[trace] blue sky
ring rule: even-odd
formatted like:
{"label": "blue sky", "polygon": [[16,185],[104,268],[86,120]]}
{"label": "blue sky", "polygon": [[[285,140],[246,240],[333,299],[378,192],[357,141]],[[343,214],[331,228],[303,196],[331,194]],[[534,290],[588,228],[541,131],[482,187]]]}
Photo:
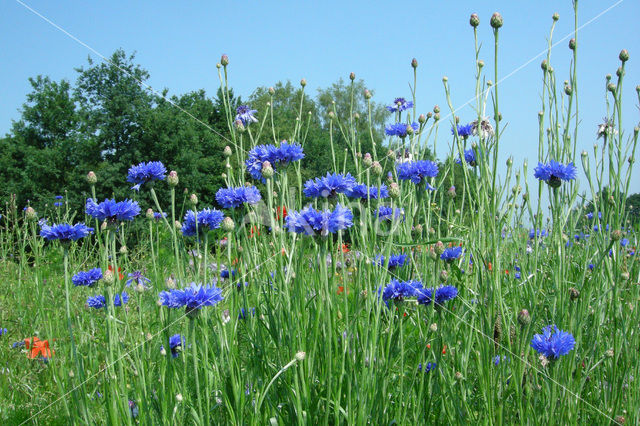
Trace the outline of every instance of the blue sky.
{"label": "blue sky", "polygon": [[[525,2],[518,1],[394,2],[364,1],[340,2],[267,1],[259,2],[129,2],[45,1],[21,0],[106,57],[118,48],[137,53],[136,60],[151,73],[149,84],[158,91],[168,87],[170,95],[203,88],[214,94],[218,84],[215,65],[223,52],[230,56],[231,83],[236,92],[246,98],[256,86],[270,86],[278,81],[307,79],[311,95],[352,71],[375,91],[374,101],[388,103],[398,96],[409,96],[409,83],[412,79],[411,58],[418,58],[417,111],[426,113],[436,104],[447,110],[441,76],[448,75],[454,106],[459,107],[472,98],[474,81],[473,33],[467,21],[473,11],[480,16],[481,57],[489,66],[493,61],[493,38],[488,18],[497,10],[505,19],[500,34],[499,74],[504,77],[544,52],[554,11],[561,15],[554,34],[554,41],[569,36],[552,50],[552,61],[559,83],[567,79],[571,53],[567,46],[573,27],[572,4],[570,0]],[[581,125],[577,149],[592,153],[596,127],[605,114],[604,75],[617,71],[619,50],[626,47],[632,56],[626,67],[624,106],[625,132],[629,135],[640,118],[635,86],[640,84],[640,37],[637,32],[640,2],[634,0],[580,1],[579,26],[611,8],[580,30],[578,67]],[[76,80],[75,67],[85,64],[87,56],[98,57],[14,0],[0,2],[0,80],[3,84],[0,106],[0,133],[7,133],[30,89],[27,78],[41,74],[57,79]],[[530,175],[537,160],[537,113],[540,108],[542,55],[504,80],[500,89],[500,108],[507,126],[501,141],[501,157],[512,155],[519,166],[528,157]],[[475,114],[468,105],[457,112],[464,122],[473,119]],[[640,173],[636,169],[631,191],[640,193]],[[449,140],[448,130],[442,132],[437,146],[445,147]],[[581,189],[588,189],[582,177]]]}

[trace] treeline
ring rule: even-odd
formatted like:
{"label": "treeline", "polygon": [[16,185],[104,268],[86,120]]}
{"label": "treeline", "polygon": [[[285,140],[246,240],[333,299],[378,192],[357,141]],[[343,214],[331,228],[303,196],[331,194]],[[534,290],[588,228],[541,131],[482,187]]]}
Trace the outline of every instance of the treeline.
{"label": "treeline", "polygon": [[[218,89],[214,96],[202,89],[167,98],[166,90],[159,96],[146,89],[142,83],[149,79],[150,73],[134,61],[134,57],[119,49],[111,57],[109,62],[93,63],[90,58],[87,65],[76,69],[78,76],[74,83],[64,80],[56,82],[45,76],[30,78],[32,91],[28,94],[19,119],[13,122],[10,132],[0,140],[0,196],[4,204],[14,195],[16,206],[33,205],[37,210],[54,204],[56,196],[67,194],[71,209],[80,211],[91,191],[85,178],[88,171],[94,171],[98,175],[97,197],[131,198],[133,194],[125,179],[129,167],[142,161],[161,160],[169,170],[178,170],[181,189],[196,193],[210,204],[217,189],[225,184],[221,175],[225,172],[224,146],[231,145],[222,92]],[[258,116],[261,120],[269,102],[273,105],[273,130],[270,118],[258,143],[266,143],[290,139],[296,119],[302,110],[302,132],[306,156],[302,163],[303,179],[321,175],[332,169],[333,162],[329,152],[328,113],[335,108],[340,116],[351,111],[361,118],[355,121],[362,152],[372,152],[374,143],[381,152],[385,121],[389,116],[383,105],[372,104],[373,141],[369,130],[368,109],[364,96],[364,81],[354,81],[354,98],[351,104],[351,83],[340,80],[328,88],[320,90],[316,97],[306,92],[301,109],[301,87],[287,82],[274,84],[272,94],[268,87],[259,87],[244,101],[230,90],[230,103],[232,108],[245,103],[258,110]],[[339,131],[334,131],[334,140],[338,164],[344,164],[346,143]],[[143,191],[135,196],[151,206],[147,192]]]}

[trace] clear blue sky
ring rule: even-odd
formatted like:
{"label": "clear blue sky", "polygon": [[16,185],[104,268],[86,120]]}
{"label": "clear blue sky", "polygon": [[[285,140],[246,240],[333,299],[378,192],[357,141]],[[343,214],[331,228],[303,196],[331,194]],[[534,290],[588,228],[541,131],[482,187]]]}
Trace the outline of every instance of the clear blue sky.
{"label": "clear blue sky", "polygon": [[[215,65],[223,52],[229,55],[232,87],[245,98],[258,86],[269,86],[281,80],[306,78],[312,95],[352,71],[376,92],[374,100],[385,104],[398,96],[409,96],[408,84],[412,79],[411,58],[419,59],[418,112],[427,112],[436,104],[447,110],[441,78],[448,75],[454,106],[461,106],[473,96],[473,35],[467,20],[473,11],[480,16],[481,57],[489,65],[493,60],[493,40],[488,18],[497,10],[505,17],[500,36],[499,75],[505,76],[545,50],[553,12],[561,14],[553,39],[557,41],[573,32],[573,14],[571,0],[416,2],[339,1],[152,2],[111,1],[107,2],[22,0],[31,7],[107,57],[117,48],[137,53],[137,61],[152,74],[148,83],[158,91],[168,87],[170,95],[203,88],[213,95],[218,85]],[[596,127],[605,114],[604,75],[616,73],[619,51],[626,47],[632,56],[626,67],[624,114],[627,135],[640,120],[635,86],[640,84],[640,36],[637,32],[640,2],[633,0],[579,1],[579,24],[584,24],[612,5],[616,6],[579,31],[579,71],[581,130],[577,149],[592,152]],[[0,2],[0,79],[2,86],[0,108],[0,134],[6,133],[30,89],[27,79],[42,73],[56,79],[75,80],[74,67],[85,64],[87,56],[96,56],[14,0]],[[508,126],[501,140],[501,157],[513,155],[516,165],[528,158],[530,175],[537,160],[537,112],[540,108],[542,55],[501,83],[499,107]],[[567,78],[570,56],[568,38],[553,49],[552,62],[560,83]],[[636,169],[631,192],[640,192],[640,169]],[[475,115],[469,106],[457,113],[465,122]],[[441,133],[438,145],[443,148],[449,140],[448,130]],[[580,189],[588,189],[583,178]],[[582,175],[579,157],[576,162]]]}

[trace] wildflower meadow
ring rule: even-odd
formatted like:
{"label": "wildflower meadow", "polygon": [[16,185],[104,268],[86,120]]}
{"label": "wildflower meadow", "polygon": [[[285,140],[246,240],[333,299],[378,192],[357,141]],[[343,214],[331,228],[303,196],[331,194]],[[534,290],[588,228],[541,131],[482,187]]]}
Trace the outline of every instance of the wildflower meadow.
{"label": "wildflower meadow", "polygon": [[[484,17],[472,14],[465,29],[476,52],[468,73],[475,83],[471,106],[458,112],[450,99],[454,86],[442,78],[446,106],[425,107],[416,71],[425,64],[407,58],[408,86],[400,82],[396,99],[378,99],[351,75],[318,117],[306,89],[307,82],[263,89],[244,103],[233,92],[234,58],[222,54],[217,67],[218,95],[211,115],[197,113],[209,101],[200,97],[155,99],[152,106],[164,114],[143,115],[119,84],[136,89],[140,71],[119,51],[106,63],[79,70],[78,97],[66,106],[100,100],[136,114],[145,131],[114,121],[113,135],[98,130],[86,119],[91,138],[109,140],[110,146],[63,144],[70,154],[54,159],[51,139],[41,139],[42,147],[3,143],[1,156],[40,162],[10,169],[27,183],[3,197],[0,213],[0,419],[7,424],[375,424],[640,424],[640,266],[637,255],[639,216],[628,188],[639,175],[634,166],[639,131],[637,117],[623,116],[622,91],[640,91],[625,81],[625,65],[633,59],[626,49],[602,53],[613,73],[601,77],[603,98],[601,123],[582,122],[579,103],[579,29],[559,54],[550,55],[557,15],[550,16],[549,48],[539,70],[540,110],[538,117],[538,157],[520,163],[499,160],[510,111],[500,109],[501,99],[518,94],[501,92],[500,33],[509,22],[498,13]],[[48,117],[61,127],[71,112],[44,108],[34,94],[32,113],[13,134],[26,136],[30,117]],[[122,76],[111,90],[84,91],[97,76],[110,70]],[[578,128],[587,127],[595,143],[593,151],[577,152]],[[34,82],[34,93],[44,96],[43,86],[63,97],[67,89],[43,79]],[[148,141],[129,151],[127,138],[137,134]],[[570,62],[568,75],[557,75],[553,65],[558,61]],[[288,117],[279,109],[284,91],[289,92]],[[478,30],[490,27],[492,38],[480,40]],[[448,154],[438,159],[436,145],[446,146]],[[180,137],[184,146],[161,142]],[[52,132],[53,142],[71,133]],[[55,192],[63,178],[73,183]],[[49,176],[57,166],[66,172]]]}

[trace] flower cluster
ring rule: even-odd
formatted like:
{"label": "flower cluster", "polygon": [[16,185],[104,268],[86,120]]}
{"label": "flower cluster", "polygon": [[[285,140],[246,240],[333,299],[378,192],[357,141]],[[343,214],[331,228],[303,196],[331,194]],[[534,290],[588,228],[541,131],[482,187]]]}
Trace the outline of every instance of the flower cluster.
{"label": "flower cluster", "polygon": [[364,184],[355,184],[351,189],[346,191],[345,195],[350,198],[358,198],[363,200],[372,199],[380,199],[387,198],[389,195],[387,187],[385,184],[381,184],[380,187],[373,186],[369,187]]}
{"label": "flower cluster", "polygon": [[146,162],[148,163],[143,162],[130,168],[128,172],[127,181],[135,185],[131,188],[138,191],[143,184],[156,180],[164,180],[167,172],[165,166],[159,161]]}
{"label": "flower cluster", "polygon": [[160,303],[164,306],[171,308],[180,308],[185,307],[188,312],[196,309],[200,309],[205,306],[213,306],[224,299],[222,295],[222,290],[214,285],[207,286],[193,282],[189,286],[183,289],[173,289],[168,291],[164,291],[159,294]]}
{"label": "flower cluster", "polygon": [[401,281],[393,278],[390,283],[384,288],[380,287],[377,292],[381,294],[383,302],[388,302],[389,300],[400,301],[415,296],[418,290],[422,288],[422,283],[419,281]]}
{"label": "flower cluster", "polygon": [[334,210],[319,211],[315,209],[310,205],[299,212],[295,211],[290,211],[285,221],[285,225],[290,232],[300,233],[305,235],[314,236],[316,232],[320,232],[321,236],[326,236],[330,233],[335,233],[340,230],[344,230],[352,226],[353,213],[348,209],[337,204]]}
{"label": "flower cluster", "polygon": [[535,334],[531,342],[531,347],[544,356],[549,359],[556,359],[561,356],[565,355],[573,349],[575,345],[575,338],[569,333],[561,330],[555,325],[550,325],[543,328],[543,334]]}
{"label": "flower cluster", "polygon": [[240,206],[245,203],[252,205],[257,203],[262,199],[259,190],[254,186],[241,186],[243,187],[231,188],[220,188],[216,194],[216,202],[224,208],[235,208]]}
{"label": "flower cluster", "polygon": [[64,223],[60,224],[47,225],[45,220],[41,225],[40,236],[47,240],[59,240],[65,242],[73,240],[77,240],[85,237],[93,232],[93,228],[88,227],[81,223],[73,225]]}
{"label": "flower cluster", "polygon": [[410,124],[404,123],[398,123],[387,125],[385,128],[385,134],[389,136],[395,136],[399,137],[403,139],[408,135],[410,131],[413,132],[417,132],[419,128],[418,123],[414,122]]}
{"label": "flower cluster", "polygon": [[542,181],[544,181],[553,188],[556,188],[560,186],[563,180],[567,181],[575,179],[577,170],[577,169],[571,162],[566,166],[553,160],[546,164],[539,162],[534,171],[534,177]]}
{"label": "flower cluster", "polygon": [[113,199],[108,199],[98,204],[91,198],[88,198],[86,202],[86,213],[90,216],[102,221],[105,220],[110,223],[114,223],[120,221],[131,221],[140,213],[141,209],[138,202],[126,199],[123,201],[117,202]]}
{"label": "flower cluster", "polygon": [[196,234],[203,234],[211,230],[219,228],[224,216],[222,212],[216,209],[206,208],[196,213],[192,210],[190,210],[185,214],[181,230],[184,236],[196,236]]}
{"label": "flower cluster", "polygon": [[427,160],[419,160],[421,161],[399,163],[395,166],[400,180],[411,180],[414,184],[418,185],[425,179],[430,177],[435,178],[439,172],[437,164],[435,162]]}
{"label": "flower cluster", "polygon": [[103,276],[101,268],[97,267],[99,268],[94,268],[88,271],[81,271],[76,274],[72,277],[72,281],[75,286],[92,286],[100,280]]}
{"label": "flower cluster", "polygon": [[315,178],[315,180],[309,180],[305,183],[304,194],[308,197],[314,198],[323,197],[323,198],[332,197],[340,193],[346,193],[352,190],[356,184],[356,180],[350,173],[344,174],[333,173],[335,174],[326,173],[328,174],[324,177]]}
{"label": "flower cluster", "polygon": [[394,100],[393,105],[389,106],[386,106],[386,109],[390,112],[401,112],[411,108],[413,108],[413,103],[412,101],[408,101],[404,98],[400,97]]}
{"label": "flower cluster", "polygon": [[245,162],[247,170],[254,179],[264,180],[262,172],[264,162],[269,162],[276,172],[278,167],[284,167],[291,162],[298,161],[305,157],[301,146],[297,144],[284,141],[278,147],[271,145],[257,145],[249,151],[247,160]]}

